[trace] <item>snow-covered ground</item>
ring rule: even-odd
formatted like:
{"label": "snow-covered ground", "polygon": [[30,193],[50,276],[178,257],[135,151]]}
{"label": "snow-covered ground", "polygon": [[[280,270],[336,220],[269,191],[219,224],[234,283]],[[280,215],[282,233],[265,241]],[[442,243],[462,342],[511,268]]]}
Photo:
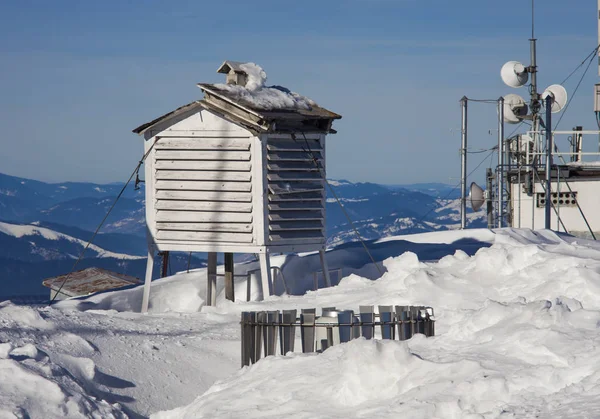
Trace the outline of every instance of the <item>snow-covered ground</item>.
{"label": "snow-covered ground", "polygon": [[[312,286],[312,272],[319,270],[318,255],[274,256],[273,263],[280,266],[295,295],[276,295],[262,302],[226,302],[220,294],[217,307],[203,307],[205,272],[200,270],[163,279],[153,283],[150,315],[137,314],[141,300],[141,288],[102,294],[82,300],[65,301],[51,308],[18,307],[6,302],[0,305],[0,418],[9,417],[152,417],[157,419],[202,418],[343,418],[354,417],[471,418],[522,417],[565,418],[599,417],[600,411],[600,267],[600,244],[544,231],[505,229],[450,231],[389,238],[368,244],[377,260],[383,260],[385,272],[381,277],[358,243],[346,244],[327,253],[331,268],[343,268],[343,281],[331,288],[305,292]],[[418,335],[406,342],[357,340],[333,347],[322,353],[269,357],[240,370],[240,311],[334,306],[351,310],[368,304],[431,305],[436,309],[436,337],[428,338]],[[236,266],[237,273],[256,268],[256,262]],[[245,283],[239,282],[235,295],[245,296]]]}

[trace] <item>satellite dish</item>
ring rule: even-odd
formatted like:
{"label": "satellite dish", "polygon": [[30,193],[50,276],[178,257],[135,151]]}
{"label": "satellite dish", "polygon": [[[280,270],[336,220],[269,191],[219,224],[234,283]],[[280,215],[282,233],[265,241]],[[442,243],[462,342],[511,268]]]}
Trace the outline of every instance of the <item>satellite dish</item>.
{"label": "satellite dish", "polygon": [[518,95],[514,94],[509,94],[504,97],[504,122],[514,124],[520,123],[527,114],[528,112],[528,107],[526,103],[523,98]]}
{"label": "satellite dish", "polygon": [[542,97],[545,103],[546,98],[550,95],[553,99],[551,110],[552,113],[556,113],[561,111],[563,109],[567,102],[568,97],[566,89],[563,86],[556,84],[550,86],[543,92]]}
{"label": "satellite dish", "polygon": [[520,62],[514,61],[509,61],[502,66],[501,71],[501,77],[504,83],[511,87],[516,88],[521,87],[527,83],[528,79],[528,74],[525,67]]}
{"label": "satellite dish", "polygon": [[471,204],[473,211],[478,211],[482,207],[485,202],[485,195],[484,190],[480,187],[473,181],[470,186],[470,191],[469,196]]}

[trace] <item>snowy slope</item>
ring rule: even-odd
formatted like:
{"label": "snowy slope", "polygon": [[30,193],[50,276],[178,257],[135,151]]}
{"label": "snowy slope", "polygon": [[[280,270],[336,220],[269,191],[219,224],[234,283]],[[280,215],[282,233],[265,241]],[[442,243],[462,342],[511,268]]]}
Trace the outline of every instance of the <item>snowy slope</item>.
{"label": "snowy slope", "polygon": [[[30,254],[40,256],[41,260],[45,260],[56,259],[56,254],[60,245],[69,243],[75,245],[71,248],[80,250],[86,246],[87,241],[80,239],[42,227],[35,225],[23,225],[0,222],[0,235],[4,235],[3,240],[8,242],[10,238],[17,239],[26,238],[30,248]],[[107,258],[115,258],[127,260],[132,259],[141,259],[142,257],[108,251],[92,244],[88,247],[89,255],[94,257]],[[61,256],[76,259],[78,255],[74,250],[73,254]],[[25,242],[20,239],[19,243]]]}
{"label": "snowy slope", "polygon": [[[7,355],[0,362],[11,362],[48,381],[57,378],[34,366],[45,362],[57,369],[66,370],[80,397],[97,398],[98,408],[119,409],[134,417],[177,418],[259,417],[328,418],[356,417],[471,418],[528,417],[561,418],[595,417],[600,410],[600,337],[600,244],[544,231],[504,229],[492,231],[484,230],[448,231],[385,239],[368,244],[387,270],[381,278],[357,245],[348,244],[327,253],[331,264],[343,264],[345,277],[338,286],[301,295],[269,297],[265,302],[226,302],[220,294],[217,308],[203,307],[204,270],[158,280],[153,286],[150,315],[123,311],[140,307],[141,289],[131,289],[61,303],[53,308],[24,308],[15,316],[16,306],[0,305],[0,339],[25,355]],[[436,337],[426,339],[419,335],[406,342],[381,342],[356,340],[318,355],[272,356],[240,371],[239,315],[241,311],[333,306],[357,310],[359,304],[408,304],[431,304],[437,312]],[[319,268],[317,255],[274,257],[297,292],[310,287],[311,271]],[[0,402],[7,410],[21,409],[34,417],[42,417],[14,392]],[[0,368],[0,383],[14,383],[13,371]],[[63,403],[42,394],[40,399],[54,408]],[[253,268],[254,264],[237,265],[238,272]],[[43,352],[50,360],[34,356]],[[246,284],[239,283],[238,296]]]}

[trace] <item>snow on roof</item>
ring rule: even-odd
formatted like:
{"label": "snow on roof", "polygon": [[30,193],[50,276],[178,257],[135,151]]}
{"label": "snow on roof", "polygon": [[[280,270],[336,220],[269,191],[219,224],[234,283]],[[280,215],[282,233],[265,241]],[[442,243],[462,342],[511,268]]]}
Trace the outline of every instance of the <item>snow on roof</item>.
{"label": "snow on roof", "polygon": [[[266,86],[267,74],[260,66],[254,63],[242,63],[232,62],[236,63],[237,71],[244,72],[247,76],[247,81],[245,86],[229,84],[214,84],[213,86],[223,91],[227,91],[230,99],[242,102],[254,109],[267,110],[289,110],[302,109],[309,110],[317,104],[308,98],[291,91],[284,87],[278,86]],[[220,67],[219,72],[226,64],[232,63],[227,61]]]}
{"label": "snow on roof", "polygon": [[131,276],[110,271],[102,268],[93,267],[67,274],[47,279],[43,281],[43,285],[57,291],[64,282],[61,293],[72,296],[86,295],[91,293],[108,290],[141,283],[139,279]]}

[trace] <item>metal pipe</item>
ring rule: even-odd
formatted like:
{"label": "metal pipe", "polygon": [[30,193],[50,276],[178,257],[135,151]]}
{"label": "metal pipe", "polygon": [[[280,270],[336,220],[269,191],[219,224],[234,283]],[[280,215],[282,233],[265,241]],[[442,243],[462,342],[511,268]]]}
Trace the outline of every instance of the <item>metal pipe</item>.
{"label": "metal pipe", "polygon": [[466,96],[465,96],[460,100],[461,106],[461,114],[462,118],[461,131],[461,229],[466,229],[466,207],[467,191],[466,193],[467,185],[467,104],[468,100]]}
{"label": "metal pipe", "polygon": [[488,229],[492,229],[494,224],[493,215],[493,200],[491,195],[493,179],[493,173],[491,168],[486,168],[486,191],[488,195],[486,200],[487,212],[487,219]]}
{"label": "metal pipe", "polygon": [[498,201],[497,216],[497,227],[500,228],[503,226],[503,213],[504,191],[504,118],[504,98],[500,97],[498,100],[498,175],[497,184],[498,192],[497,197]]}
{"label": "metal pipe", "polygon": [[551,120],[553,99],[551,95],[548,95],[545,100],[546,112],[546,118],[545,123],[546,127],[545,131],[546,143],[546,161],[545,165],[546,177],[546,187],[545,216],[545,229],[551,229],[551,206],[552,202],[551,191],[551,179],[552,157],[553,142],[552,139],[552,122]]}

